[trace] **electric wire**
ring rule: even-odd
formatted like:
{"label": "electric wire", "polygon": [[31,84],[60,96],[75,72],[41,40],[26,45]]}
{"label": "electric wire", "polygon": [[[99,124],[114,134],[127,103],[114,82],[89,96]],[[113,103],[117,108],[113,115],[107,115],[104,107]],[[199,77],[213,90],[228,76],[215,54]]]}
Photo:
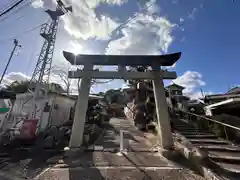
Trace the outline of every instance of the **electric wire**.
{"label": "electric wire", "polygon": [[10,2],[6,4],[5,4],[1,7],[0,12],[3,12],[7,9],[14,5],[18,0],[14,0]]}
{"label": "electric wire", "polygon": [[5,39],[1,39],[0,42],[1,43],[5,43],[6,41],[16,39],[25,35],[26,35],[31,32],[41,27],[43,23],[39,24],[38,25],[28,29],[28,30],[25,31],[17,35],[10,37],[9,37]]}
{"label": "electric wire", "polygon": [[[36,51],[36,49],[38,46],[37,45],[40,40],[41,36],[37,36],[34,47],[31,52],[31,54],[29,58],[29,63],[28,61],[27,70],[28,68],[27,74],[29,74],[31,69],[30,68],[32,65],[34,61],[33,62],[34,55]],[[26,82],[28,80],[26,76]]]}
{"label": "electric wire", "polygon": [[0,17],[1,17],[6,14],[19,5],[26,0],[20,0],[15,3],[10,7],[5,10],[2,10],[4,11],[0,13]]}
{"label": "electric wire", "polygon": [[131,22],[138,17],[141,13],[146,12],[149,8],[153,6],[153,3],[152,3],[148,5],[144,8],[140,9],[141,10],[137,13],[136,13],[131,17],[126,20],[117,27],[112,31],[112,34],[118,31],[119,30],[120,30],[126,25]]}
{"label": "electric wire", "polygon": [[2,22],[6,20],[12,16],[13,15],[28,7],[34,2],[37,0],[33,0],[31,1],[21,2],[23,3],[19,4],[17,9],[15,8],[11,10],[8,14],[7,16],[6,14],[1,17],[0,15],[0,22]]}

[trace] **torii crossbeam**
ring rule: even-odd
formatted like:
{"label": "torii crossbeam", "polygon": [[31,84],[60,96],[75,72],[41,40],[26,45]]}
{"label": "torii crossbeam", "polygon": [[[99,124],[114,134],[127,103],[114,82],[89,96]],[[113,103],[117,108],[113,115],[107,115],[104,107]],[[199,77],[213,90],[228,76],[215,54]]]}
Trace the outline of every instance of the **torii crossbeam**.
{"label": "torii crossbeam", "polygon": [[[69,71],[69,78],[81,78],[81,82],[79,91],[79,95],[76,107],[74,118],[71,137],[69,147],[72,148],[79,148],[82,143],[84,127],[88,102],[89,90],[90,92],[91,79],[148,79],[152,80],[156,106],[157,117],[158,121],[160,142],[163,148],[168,150],[172,148],[173,146],[172,136],[168,111],[166,100],[165,91],[163,81],[163,79],[174,79],[177,77],[176,72],[170,72],[161,70],[160,66],[171,66],[180,58],[181,54],[179,51],[179,53],[164,55],[126,55],[83,55],[85,54],[75,55],[72,53],[64,51],[63,54],[67,61],[74,65],[84,65],[83,70],[73,71]],[[121,67],[121,71],[116,72],[112,71],[97,71],[93,70],[93,65],[104,65],[106,66],[117,65]],[[137,65],[151,66],[153,70],[145,72],[127,72],[125,69],[126,66],[139,66]]]}

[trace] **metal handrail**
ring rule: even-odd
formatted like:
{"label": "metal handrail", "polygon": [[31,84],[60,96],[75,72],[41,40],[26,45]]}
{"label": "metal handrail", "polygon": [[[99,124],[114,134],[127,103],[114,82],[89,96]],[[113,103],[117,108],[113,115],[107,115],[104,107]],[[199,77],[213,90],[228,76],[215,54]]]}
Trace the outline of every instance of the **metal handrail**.
{"label": "metal handrail", "polygon": [[212,122],[223,125],[223,126],[227,126],[227,127],[240,131],[240,128],[234,126],[221,122],[218,121],[210,118],[208,118],[204,116],[199,115],[194,113],[187,112],[177,109],[180,111],[187,114],[194,115],[194,116],[199,117]]}

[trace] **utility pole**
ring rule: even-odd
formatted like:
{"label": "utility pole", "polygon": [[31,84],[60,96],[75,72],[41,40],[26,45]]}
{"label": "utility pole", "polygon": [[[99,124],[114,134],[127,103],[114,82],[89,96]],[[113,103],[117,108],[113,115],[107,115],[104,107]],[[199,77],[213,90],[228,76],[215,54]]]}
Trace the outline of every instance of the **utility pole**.
{"label": "utility pole", "polygon": [[0,84],[1,84],[6,72],[8,67],[10,63],[14,53],[17,47],[21,47],[21,44],[20,46],[18,40],[14,39],[13,43],[14,41],[14,47],[11,53],[8,61],[3,73],[0,80]]}

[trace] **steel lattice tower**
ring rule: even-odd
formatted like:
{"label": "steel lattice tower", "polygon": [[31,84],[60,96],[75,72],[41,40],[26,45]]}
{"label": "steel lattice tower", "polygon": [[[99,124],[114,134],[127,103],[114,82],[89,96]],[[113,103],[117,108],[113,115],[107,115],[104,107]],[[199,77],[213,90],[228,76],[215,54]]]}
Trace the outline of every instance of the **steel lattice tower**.
{"label": "steel lattice tower", "polygon": [[34,91],[34,101],[36,101],[37,96],[38,96],[41,89],[44,89],[46,93],[47,92],[48,92],[49,79],[51,68],[53,55],[54,51],[57,32],[59,21],[59,17],[65,14],[70,11],[72,11],[72,7],[65,7],[61,0],[57,0],[57,7],[55,11],[50,10],[44,11],[51,17],[51,21],[48,25],[47,23],[43,24],[40,31],[40,35],[44,38],[44,43],[41,49],[40,56],[39,54],[38,60],[30,81],[29,85],[29,89],[30,91]]}

